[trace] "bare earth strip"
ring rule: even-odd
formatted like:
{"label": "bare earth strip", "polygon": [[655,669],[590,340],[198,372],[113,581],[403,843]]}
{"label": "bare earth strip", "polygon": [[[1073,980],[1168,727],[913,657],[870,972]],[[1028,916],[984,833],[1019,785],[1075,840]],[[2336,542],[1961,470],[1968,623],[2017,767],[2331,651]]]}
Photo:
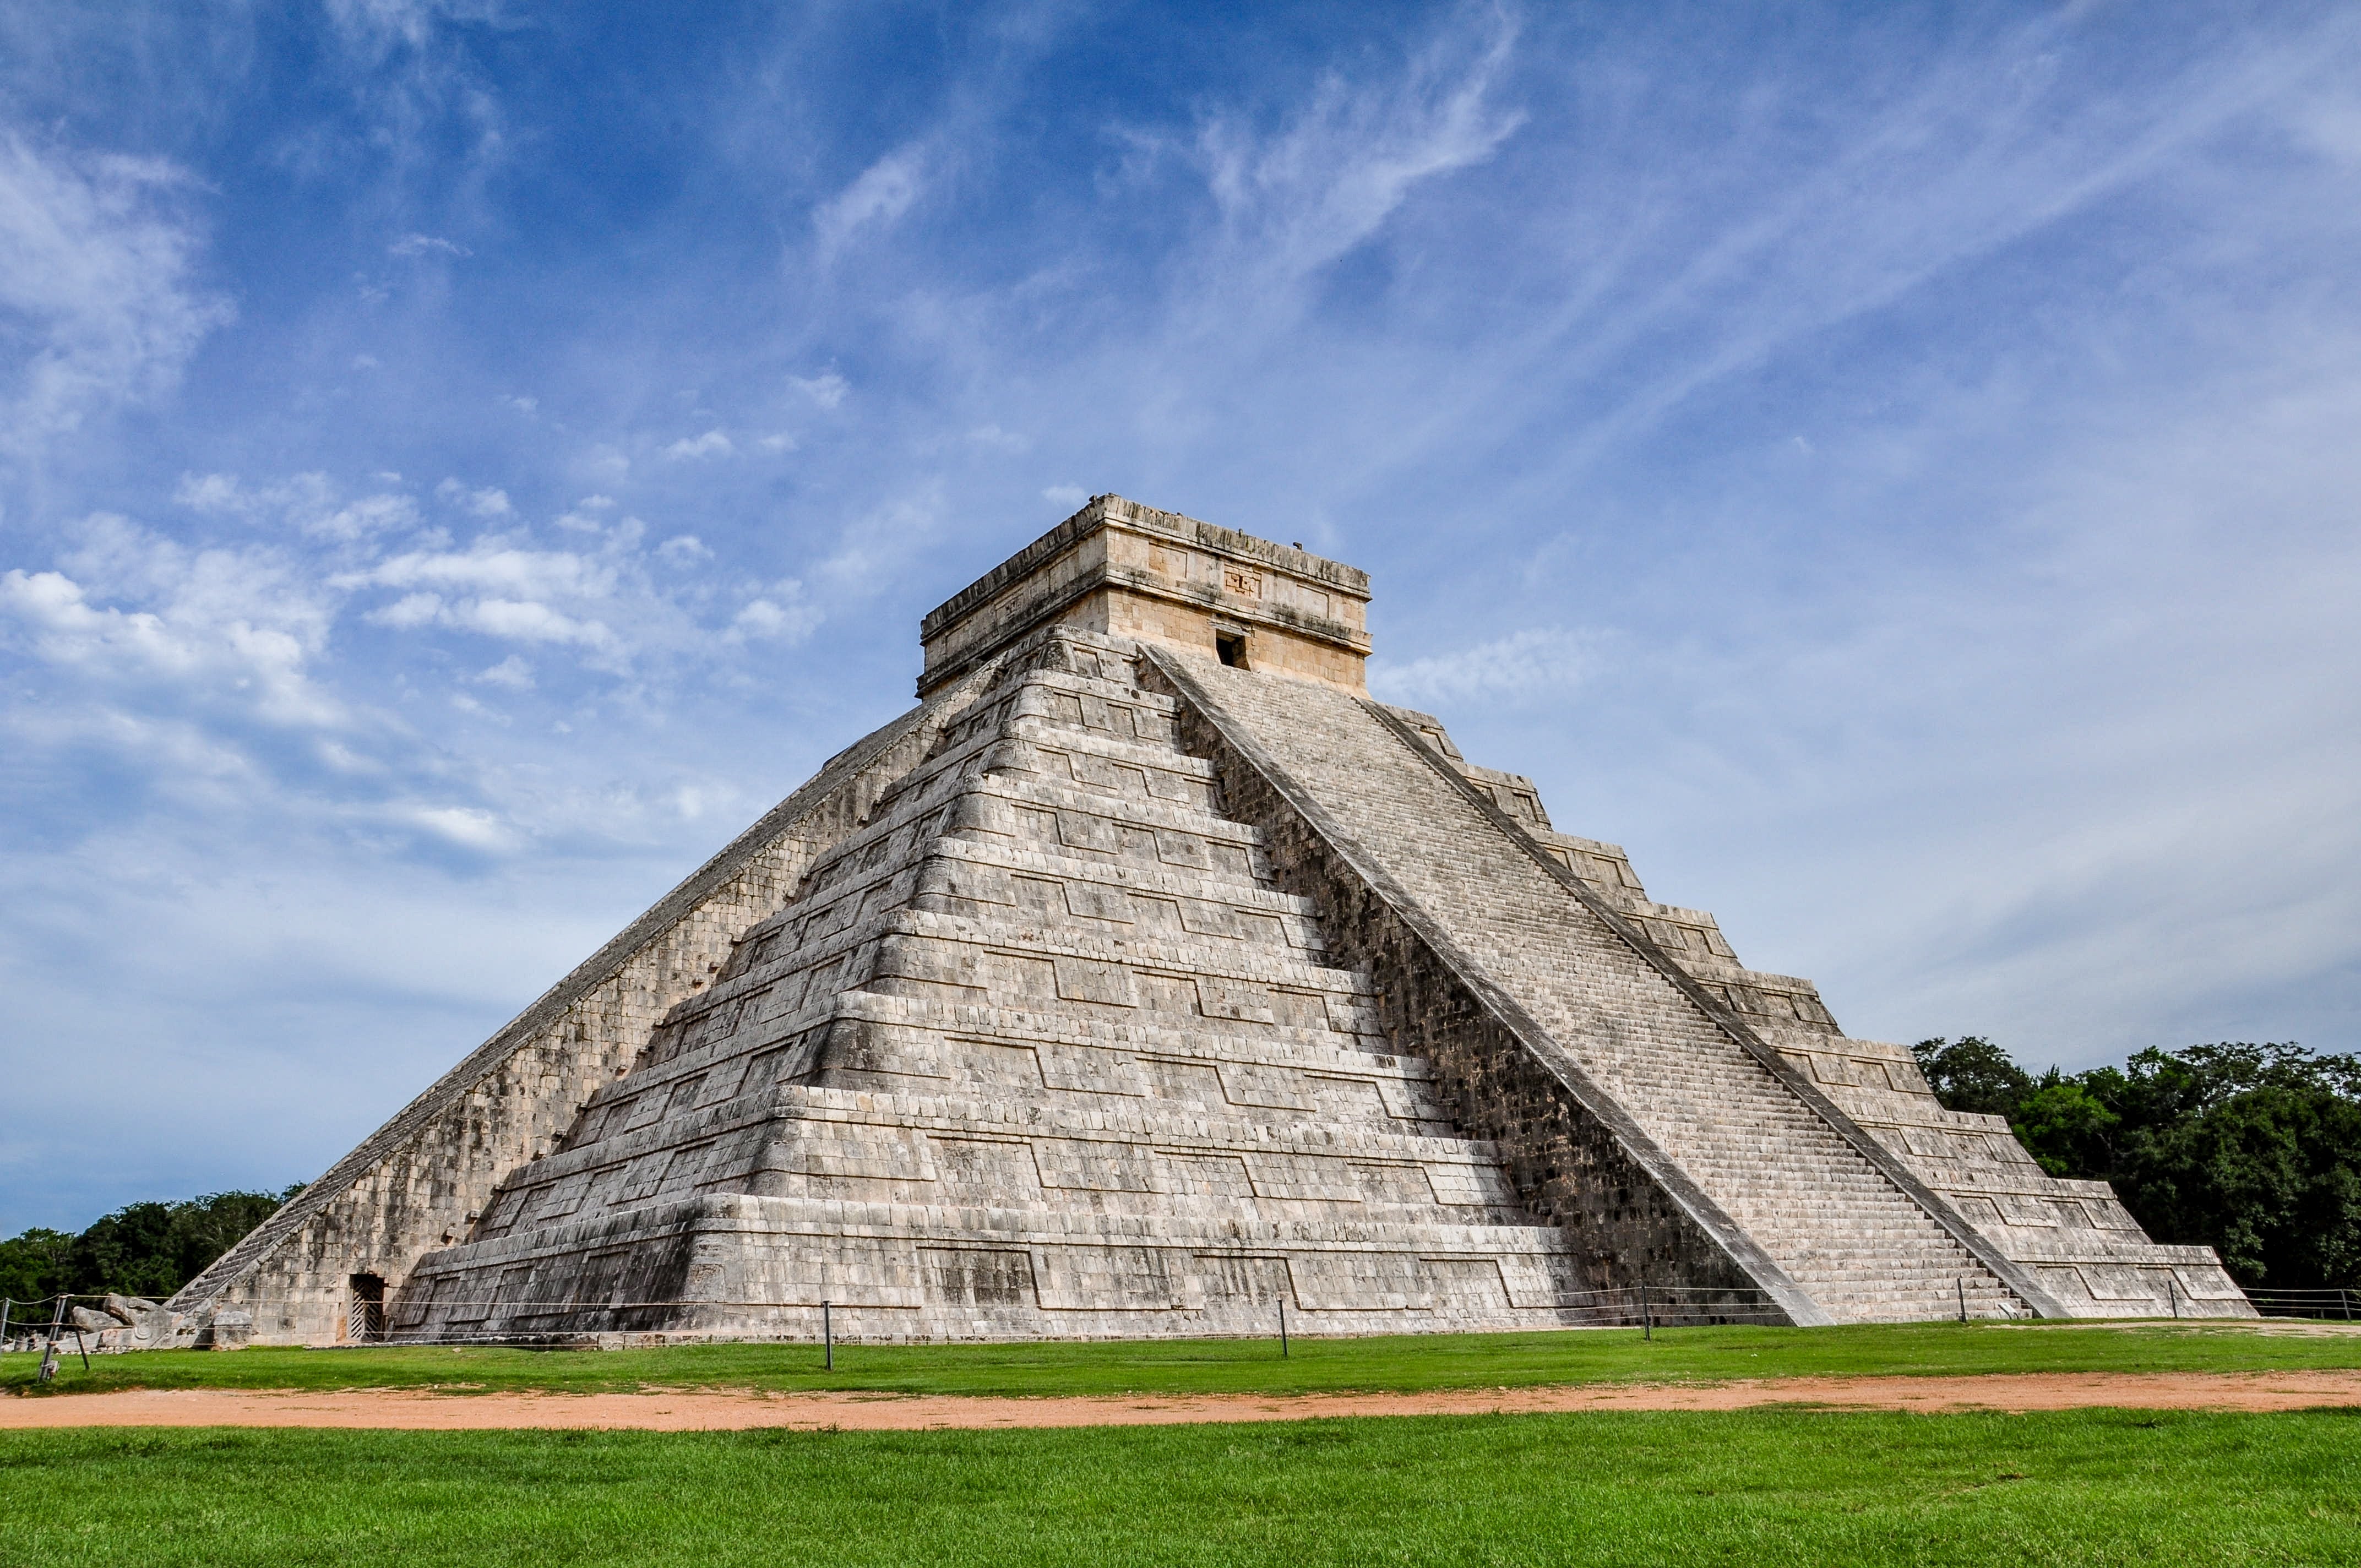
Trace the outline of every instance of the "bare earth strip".
{"label": "bare earth strip", "polygon": [[869,1431],[1153,1425],[1352,1417],[1628,1410],[1724,1410],[1779,1404],[1928,1412],[1982,1409],[2015,1412],[2097,1407],[2254,1411],[2361,1405],[2361,1370],[2305,1370],[2248,1375],[2191,1373],[1795,1378],[1702,1386],[1609,1385],[1360,1394],[1002,1398],[830,1393],[447,1394],[402,1390],[355,1390],[332,1393],[141,1389],[95,1395],[0,1399],[0,1428],[212,1426],[423,1430],[575,1429],[702,1431],[761,1428]]}

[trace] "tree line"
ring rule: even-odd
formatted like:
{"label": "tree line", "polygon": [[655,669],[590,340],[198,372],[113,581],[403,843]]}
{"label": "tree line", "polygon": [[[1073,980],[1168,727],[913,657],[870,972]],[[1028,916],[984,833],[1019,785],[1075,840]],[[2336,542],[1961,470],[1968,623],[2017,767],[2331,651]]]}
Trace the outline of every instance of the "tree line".
{"label": "tree line", "polygon": [[2003,1116],[2022,1144],[2050,1175],[2107,1180],[2136,1220],[2159,1243],[2210,1245],[2242,1287],[2278,1288],[2361,1288],[2361,1056],[2313,1053],[2293,1043],[2223,1043],[2136,1052],[2122,1066],[2032,1075],[1988,1039],[1922,1040],[1912,1048],[1931,1086],[1947,1108]]}
{"label": "tree line", "polygon": [[134,1201],[101,1218],[79,1234],[36,1227],[0,1243],[0,1295],[23,1303],[65,1293],[90,1294],[115,1292],[160,1300],[170,1297],[303,1188],[300,1183],[279,1193],[226,1190],[177,1202]]}

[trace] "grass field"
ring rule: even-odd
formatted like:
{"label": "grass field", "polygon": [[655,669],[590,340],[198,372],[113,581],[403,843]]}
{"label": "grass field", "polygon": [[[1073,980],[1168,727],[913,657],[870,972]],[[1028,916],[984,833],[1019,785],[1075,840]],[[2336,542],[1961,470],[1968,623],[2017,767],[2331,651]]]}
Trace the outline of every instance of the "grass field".
{"label": "grass field", "polygon": [[[1727,1327],[1660,1330],[1652,1342],[1626,1330],[1295,1341],[1289,1359],[1265,1341],[1128,1342],[916,1346],[839,1346],[835,1373],[823,1373],[816,1346],[713,1345],[620,1352],[427,1348],[160,1353],[93,1357],[88,1373],[70,1353],[51,1390],[60,1394],[136,1387],[262,1388],[440,1387],[459,1390],[628,1391],[653,1387],[1005,1395],[1399,1390],[1598,1382],[1696,1381],[1822,1375],[1941,1375],[2055,1371],[2234,1371],[2361,1366],[2361,1334],[2286,1325],[2031,1325],[1935,1323],[1809,1329]],[[35,1355],[0,1357],[0,1390],[34,1393]]]}
{"label": "grass field", "polygon": [[1279,1425],[887,1434],[90,1431],[0,1434],[0,1563],[35,1564],[533,1564],[724,1565],[973,1563],[1507,1563],[2314,1564],[2361,1561],[2361,1415],[2201,1415],[2128,1412],[1925,1416],[1762,1411],[1344,1420]]}

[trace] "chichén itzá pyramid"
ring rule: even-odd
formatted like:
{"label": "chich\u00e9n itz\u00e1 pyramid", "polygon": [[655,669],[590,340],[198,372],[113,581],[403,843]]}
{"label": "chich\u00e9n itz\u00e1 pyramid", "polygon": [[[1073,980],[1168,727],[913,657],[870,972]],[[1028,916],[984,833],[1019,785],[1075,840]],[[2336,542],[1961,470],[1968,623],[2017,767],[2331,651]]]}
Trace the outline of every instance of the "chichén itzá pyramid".
{"label": "chich\u00e9n itz\u00e1 pyramid", "polygon": [[1708,913],[1652,901],[1620,848],[1555,830],[1528,779],[1466,762],[1437,718],[1371,700],[1365,687],[1367,576],[1346,565],[1104,495],[925,618],[918,706],[846,750],[180,1293],[183,1343],[570,1337],[816,1339],[824,1301],[840,1338],[909,1340],[1264,1333],[1281,1306],[1302,1333],[1500,1329],[1618,1321],[1642,1288],[1686,1316],[1808,1323],[1982,1316],[2250,1315],[2211,1249],[2150,1242],[2104,1184],[2048,1177],[1997,1119],[1941,1108],[1905,1048],[1843,1036],[1809,981],[1745,970]]}

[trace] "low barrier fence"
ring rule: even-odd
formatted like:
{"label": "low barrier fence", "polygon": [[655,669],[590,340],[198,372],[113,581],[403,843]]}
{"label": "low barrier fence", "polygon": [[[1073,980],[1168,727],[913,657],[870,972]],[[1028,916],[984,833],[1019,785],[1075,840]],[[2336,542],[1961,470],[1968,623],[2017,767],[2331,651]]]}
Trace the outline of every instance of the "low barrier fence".
{"label": "low barrier fence", "polygon": [[[523,1299],[434,1303],[440,1322],[406,1322],[400,1303],[369,1303],[375,1310],[345,1314],[340,1322],[339,1345],[517,1345],[588,1343],[606,1336],[676,1333],[697,1336],[697,1316],[720,1310],[741,1317],[730,1335],[753,1341],[822,1343],[849,1310],[870,1315],[895,1310],[873,1303],[719,1299],[637,1300]],[[1563,1295],[1554,1305],[1559,1322],[1568,1327],[1635,1328],[1649,1335],[1658,1327],[1780,1323],[1785,1316],[1768,1294],[1758,1290],[1642,1284]],[[75,1293],[27,1302],[0,1299],[0,1353],[41,1353],[46,1369],[65,1354],[91,1355],[150,1346],[131,1341],[139,1313],[165,1311],[156,1303],[117,1296]],[[1330,1312],[1311,1312],[1282,1298],[1265,1303],[1268,1328],[1187,1337],[1286,1340],[1335,1320]],[[2345,1304],[2340,1292],[2277,1292],[2289,1300],[2257,1306],[2271,1315],[2334,1317]],[[258,1318],[290,1306],[317,1315],[322,1301],[305,1297],[288,1300],[242,1299],[225,1305]],[[2021,1315],[1970,1300],[1963,1281],[1953,1318],[1993,1321]]]}
{"label": "low barrier fence", "polygon": [[[444,1321],[405,1324],[399,1305],[390,1318],[378,1303],[345,1317],[337,1345],[512,1345],[584,1343],[616,1335],[699,1335],[697,1316],[719,1310],[741,1315],[730,1337],[776,1343],[833,1342],[832,1325],[845,1311],[892,1311],[874,1303],[713,1299],[633,1300],[525,1299],[435,1303]],[[70,1293],[27,1301],[0,1299],[0,1354],[39,1354],[46,1378],[61,1357],[156,1347],[157,1303],[118,1296]],[[1741,1289],[1640,1284],[1575,1293],[1554,1303],[1560,1322],[1570,1327],[1637,1328],[1651,1335],[1655,1328],[1781,1322],[1784,1316],[1767,1293]],[[2263,1317],[2354,1322],[2361,1288],[2256,1288],[2245,1294]],[[1287,1340],[1335,1319],[1281,1299],[1268,1302],[1268,1329],[1180,1337]],[[261,1316],[272,1308],[293,1307],[316,1314],[321,1301],[309,1299],[237,1300],[235,1310]],[[2022,1317],[1971,1302],[1962,1284],[1954,1315],[1960,1321]],[[2170,1317],[2180,1317],[2191,1305],[2176,1294]]]}
{"label": "low barrier fence", "polygon": [[2260,1314],[2267,1317],[2354,1321],[2356,1304],[2361,1304],[2361,1290],[2344,1288],[2257,1288],[2246,1289],[2246,1296]]}

